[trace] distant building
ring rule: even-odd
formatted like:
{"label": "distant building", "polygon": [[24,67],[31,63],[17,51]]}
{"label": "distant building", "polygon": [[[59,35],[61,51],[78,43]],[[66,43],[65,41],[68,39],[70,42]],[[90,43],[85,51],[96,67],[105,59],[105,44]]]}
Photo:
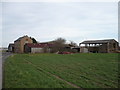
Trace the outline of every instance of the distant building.
{"label": "distant building", "polygon": [[[119,45],[117,41],[113,39],[108,39],[106,40],[92,40],[84,41],[79,44],[80,48],[80,52],[87,53],[87,52],[98,53],[113,53],[118,51],[119,49]],[[80,46],[83,45],[85,46]]]}
{"label": "distant building", "polygon": [[65,48],[69,51],[70,50],[71,51],[80,52],[80,47],[78,46],[73,45],[69,44],[68,45],[67,43]]}
{"label": "distant building", "polygon": [[10,43],[8,47],[8,51],[10,52],[21,53],[40,53],[51,52],[66,51],[72,52],[76,53],[74,52],[89,53],[111,53],[120,52],[120,48],[118,43],[117,41],[113,39],[101,40],[90,40],[84,41],[79,44],[79,46],[72,44],[66,44],[61,47],[62,46],[58,44],[54,41],[52,41],[41,43],[33,43],[33,38],[29,37],[27,35],[22,37],[21,37],[14,41],[14,43]]}
{"label": "distant building", "polygon": [[27,43],[33,43],[32,39],[31,38],[27,36],[22,36],[24,37],[21,37],[14,41],[14,52],[17,53],[24,53],[24,45]]}
{"label": "distant building", "polygon": [[44,43],[29,43],[25,44],[25,53],[39,53],[50,52],[51,49],[49,48],[53,45],[52,44]]}
{"label": "distant building", "polygon": [[12,43],[10,43],[8,47],[8,51],[10,52],[14,52],[14,44]]}

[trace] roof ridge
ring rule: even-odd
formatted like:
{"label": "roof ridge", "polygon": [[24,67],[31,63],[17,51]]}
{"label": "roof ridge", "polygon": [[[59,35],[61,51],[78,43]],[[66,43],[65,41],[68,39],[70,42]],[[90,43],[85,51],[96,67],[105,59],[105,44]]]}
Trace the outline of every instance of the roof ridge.
{"label": "roof ridge", "polygon": [[22,39],[22,38],[27,37],[29,36],[25,35],[21,37],[20,36],[17,40],[13,41],[15,42]]}

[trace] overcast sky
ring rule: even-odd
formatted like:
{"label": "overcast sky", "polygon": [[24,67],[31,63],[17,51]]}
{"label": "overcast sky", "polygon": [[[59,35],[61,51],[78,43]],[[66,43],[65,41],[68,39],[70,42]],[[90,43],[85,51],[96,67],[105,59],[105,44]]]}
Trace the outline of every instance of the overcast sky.
{"label": "overcast sky", "polygon": [[38,41],[40,42],[44,42],[53,40],[59,37],[65,38],[68,42],[70,40],[76,42],[77,44],[85,40],[107,39],[114,39],[118,40],[118,3],[116,2],[62,2],[56,3],[50,2],[52,3],[46,2],[4,2],[2,6],[3,6],[3,11],[2,15],[3,21],[2,25],[3,31],[2,33],[3,39],[2,43],[4,47],[6,47],[15,40],[20,37],[26,35],[33,37]]}

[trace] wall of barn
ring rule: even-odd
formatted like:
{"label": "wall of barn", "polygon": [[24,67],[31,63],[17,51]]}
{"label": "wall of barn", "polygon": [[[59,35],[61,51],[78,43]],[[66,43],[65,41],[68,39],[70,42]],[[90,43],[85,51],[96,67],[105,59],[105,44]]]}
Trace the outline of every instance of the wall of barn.
{"label": "wall of barn", "polygon": [[114,52],[118,51],[118,47],[120,46],[117,45],[120,45],[116,42],[110,42],[109,45],[109,52]]}
{"label": "wall of barn", "polygon": [[44,52],[43,48],[31,48],[31,53],[43,53]]}
{"label": "wall of barn", "polygon": [[88,48],[82,47],[80,47],[80,52],[83,53],[88,53]]}
{"label": "wall of barn", "polygon": [[27,43],[33,43],[32,39],[29,38],[29,37],[25,37],[21,39],[20,44],[21,47],[20,48],[21,53],[24,53],[24,45]]}
{"label": "wall of barn", "polygon": [[42,48],[38,47],[37,48],[33,47],[31,49],[31,53],[50,53],[51,49],[49,48],[44,48],[46,47]]}
{"label": "wall of barn", "polygon": [[107,48],[108,48],[107,44],[103,44],[99,46],[99,48],[98,52],[101,53],[107,53],[108,52]]}
{"label": "wall of barn", "polygon": [[99,52],[99,47],[94,47],[96,46],[92,47],[88,47],[88,51],[90,52],[97,53]]}
{"label": "wall of barn", "polygon": [[20,41],[16,41],[15,43],[14,41],[14,49],[15,53],[20,53],[20,49],[21,45],[20,47]]}

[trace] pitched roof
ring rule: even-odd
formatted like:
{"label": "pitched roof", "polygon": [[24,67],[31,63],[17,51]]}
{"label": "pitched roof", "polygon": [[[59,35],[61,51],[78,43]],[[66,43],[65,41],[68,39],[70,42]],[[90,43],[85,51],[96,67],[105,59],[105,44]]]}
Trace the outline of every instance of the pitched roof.
{"label": "pitched roof", "polygon": [[116,40],[112,39],[108,39],[104,40],[89,40],[81,42],[80,44],[98,44],[101,43],[99,44],[103,43],[107,43],[112,41],[116,41],[117,42]]}
{"label": "pitched roof", "polygon": [[8,47],[14,47],[14,44],[12,43],[10,43]]}
{"label": "pitched roof", "polygon": [[33,48],[39,48],[48,47],[52,47],[52,44],[44,43],[27,43],[26,46]]}
{"label": "pitched roof", "polygon": [[19,41],[23,38],[25,37],[29,37],[26,35],[22,37],[20,37],[16,40],[13,42]]}

